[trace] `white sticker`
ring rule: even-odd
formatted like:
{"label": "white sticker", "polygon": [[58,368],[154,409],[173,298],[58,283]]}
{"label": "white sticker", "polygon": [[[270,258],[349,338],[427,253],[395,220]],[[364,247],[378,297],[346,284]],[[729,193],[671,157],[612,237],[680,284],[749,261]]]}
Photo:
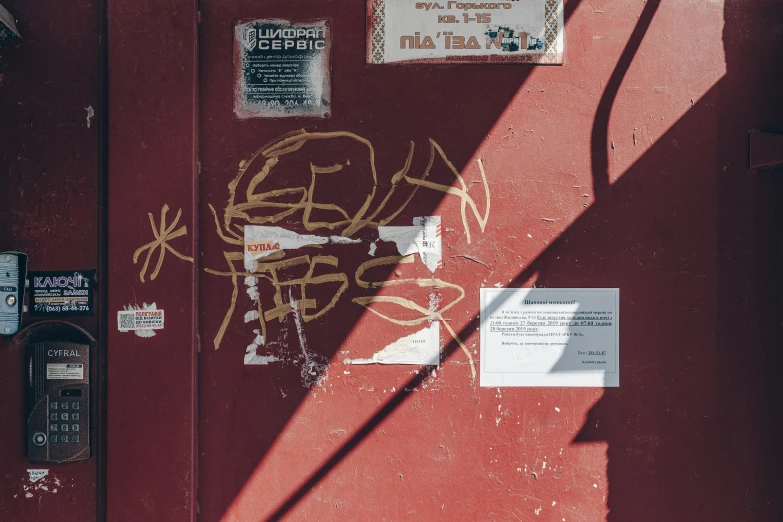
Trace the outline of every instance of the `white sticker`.
{"label": "white sticker", "polygon": [[133,330],[151,330],[164,328],[164,310],[128,310],[118,312],[118,328],[120,332],[125,332]]}
{"label": "white sticker", "polygon": [[47,366],[47,379],[81,380],[84,379],[84,364],[64,363],[49,363]]}
{"label": "white sticker", "polygon": [[[145,302],[140,306],[133,304],[124,306],[124,312],[135,311],[144,311],[157,310],[157,306],[155,302],[148,304]],[[154,337],[156,334],[153,328],[140,327],[134,330],[134,334],[139,337],[145,338]],[[126,319],[126,322],[130,323],[129,319]],[[161,329],[162,327],[162,318],[161,320]],[[127,330],[119,330],[122,331],[129,331]]]}
{"label": "white sticker", "polygon": [[31,482],[36,482],[40,480],[47,475],[48,475],[49,471],[48,469],[28,469],[29,478]]}
{"label": "white sticker", "polygon": [[407,255],[418,253],[426,266],[433,272],[442,265],[441,222],[441,216],[426,216],[413,218],[413,226],[384,226],[378,227],[379,240],[395,243],[400,254]]}

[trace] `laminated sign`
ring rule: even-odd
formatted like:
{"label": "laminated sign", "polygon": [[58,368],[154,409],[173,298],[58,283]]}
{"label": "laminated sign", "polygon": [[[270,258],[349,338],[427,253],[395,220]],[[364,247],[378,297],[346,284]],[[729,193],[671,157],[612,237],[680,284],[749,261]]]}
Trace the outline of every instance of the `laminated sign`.
{"label": "laminated sign", "polygon": [[376,64],[397,62],[408,63],[528,63],[559,64],[563,62],[564,49],[563,26],[563,0],[511,0],[504,2],[471,2],[451,1],[425,2],[413,0],[368,0],[367,47],[367,62]]}
{"label": "laminated sign", "polygon": [[240,23],[235,26],[234,42],[235,54],[235,88],[234,113],[241,118],[327,117],[330,109],[330,26],[327,20],[297,23],[277,19],[263,19]]}
{"label": "laminated sign", "polygon": [[90,270],[74,271],[29,272],[28,276],[30,284],[30,303],[29,312],[31,316],[88,316],[93,315],[94,280],[95,270]]}

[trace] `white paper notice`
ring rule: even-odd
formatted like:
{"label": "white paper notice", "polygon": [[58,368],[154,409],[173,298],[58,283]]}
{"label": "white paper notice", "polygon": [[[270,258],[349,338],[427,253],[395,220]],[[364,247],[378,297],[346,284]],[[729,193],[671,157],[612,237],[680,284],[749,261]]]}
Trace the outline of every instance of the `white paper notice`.
{"label": "white paper notice", "polygon": [[619,387],[619,289],[577,289],[481,288],[481,350],[480,385],[486,387],[515,386],[562,386]]}

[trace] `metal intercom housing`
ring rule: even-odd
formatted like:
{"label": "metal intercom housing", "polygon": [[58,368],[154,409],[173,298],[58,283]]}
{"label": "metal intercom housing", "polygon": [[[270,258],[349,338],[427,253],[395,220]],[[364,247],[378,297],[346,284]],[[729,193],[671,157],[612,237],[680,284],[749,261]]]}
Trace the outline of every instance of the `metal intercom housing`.
{"label": "metal intercom housing", "polygon": [[27,359],[29,375],[29,414],[27,422],[27,439],[28,457],[31,461],[61,463],[90,459],[90,420],[89,345],[71,342],[38,342],[27,345]]}
{"label": "metal intercom housing", "polygon": [[15,335],[21,328],[26,279],[27,255],[17,252],[0,252],[0,335]]}

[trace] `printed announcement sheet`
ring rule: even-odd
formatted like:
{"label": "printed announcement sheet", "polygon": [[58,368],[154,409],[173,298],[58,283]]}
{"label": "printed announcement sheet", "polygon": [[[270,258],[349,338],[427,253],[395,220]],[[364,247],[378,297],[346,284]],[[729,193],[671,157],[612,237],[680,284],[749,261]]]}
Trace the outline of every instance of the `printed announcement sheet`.
{"label": "printed announcement sheet", "polygon": [[481,346],[480,385],[488,387],[513,386],[568,386],[619,387],[619,289],[577,289],[481,288]]}

